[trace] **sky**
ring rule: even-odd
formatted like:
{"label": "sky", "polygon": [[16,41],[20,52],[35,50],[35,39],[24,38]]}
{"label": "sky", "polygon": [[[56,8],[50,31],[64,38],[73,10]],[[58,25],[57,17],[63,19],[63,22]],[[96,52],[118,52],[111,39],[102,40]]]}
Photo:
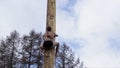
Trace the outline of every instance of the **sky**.
{"label": "sky", "polygon": [[[56,40],[62,43],[63,42],[71,46],[77,56],[78,58],[79,56],[81,60],[84,61],[84,65],[89,68],[120,68],[120,0],[57,0],[56,17],[56,33],[60,35],[59,36]],[[1,39],[8,35],[10,35],[8,34],[14,30],[16,30],[21,34],[27,34],[33,29],[38,32],[43,32],[45,31],[47,3],[47,0],[0,0],[0,37]],[[62,30],[61,28],[62,26]]]}

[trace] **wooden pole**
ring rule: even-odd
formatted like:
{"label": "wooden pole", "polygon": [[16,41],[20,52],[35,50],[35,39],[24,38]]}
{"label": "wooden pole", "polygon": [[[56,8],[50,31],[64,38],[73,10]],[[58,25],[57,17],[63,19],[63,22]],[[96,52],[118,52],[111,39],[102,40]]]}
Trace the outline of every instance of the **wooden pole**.
{"label": "wooden pole", "polygon": [[[47,15],[46,28],[49,26],[50,27],[51,27],[53,32],[55,33],[56,31],[56,0],[46,0],[48,1],[47,4]],[[51,50],[45,50],[45,53],[48,54],[49,57],[45,57],[44,55],[44,68],[54,68],[55,56],[54,48],[49,49]],[[56,41],[54,40],[53,40],[54,42]]]}

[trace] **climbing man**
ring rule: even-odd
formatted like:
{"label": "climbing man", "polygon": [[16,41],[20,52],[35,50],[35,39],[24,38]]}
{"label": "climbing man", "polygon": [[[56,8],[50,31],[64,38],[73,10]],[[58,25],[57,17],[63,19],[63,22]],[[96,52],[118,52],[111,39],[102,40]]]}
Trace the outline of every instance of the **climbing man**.
{"label": "climbing man", "polygon": [[55,56],[57,56],[58,51],[59,47],[59,43],[58,42],[54,42],[55,37],[58,37],[58,35],[53,32],[52,33],[51,27],[47,27],[47,28],[46,32],[43,36],[44,41],[42,47],[41,48],[42,50],[45,49],[53,47],[55,47],[56,52],[55,50]]}

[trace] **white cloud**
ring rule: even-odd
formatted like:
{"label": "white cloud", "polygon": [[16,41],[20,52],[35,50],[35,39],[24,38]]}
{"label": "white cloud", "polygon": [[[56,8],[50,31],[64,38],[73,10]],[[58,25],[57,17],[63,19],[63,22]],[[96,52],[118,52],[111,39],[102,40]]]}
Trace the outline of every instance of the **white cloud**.
{"label": "white cloud", "polygon": [[16,30],[23,34],[27,33],[31,30],[33,29],[40,32],[40,31],[44,31],[45,26],[46,22],[45,23],[46,19],[46,7],[47,2],[46,1],[48,0],[33,0],[35,1],[31,0],[8,0],[4,1],[0,1],[0,28],[1,26],[0,32],[1,32],[0,36],[4,36],[3,37],[9,34],[11,31]]}
{"label": "white cloud", "polygon": [[[75,12],[78,14],[79,18],[77,22],[79,28],[79,32],[80,36],[78,36],[78,37],[83,39],[87,41],[87,44],[79,51],[82,56],[84,59],[87,66],[91,68],[95,67],[99,68],[98,67],[102,68],[111,67],[111,68],[120,67],[119,63],[120,59],[120,58],[118,58],[120,55],[113,50],[112,51],[108,41],[111,38],[116,37],[120,37],[120,32],[119,28],[120,26],[120,22],[119,17],[120,19],[120,12],[119,14],[120,8],[120,1],[118,0],[84,0],[81,2],[82,1],[76,3],[74,10],[75,8]],[[116,26],[117,23],[117,28]],[[78,7],[79,6],[81,7]]]}

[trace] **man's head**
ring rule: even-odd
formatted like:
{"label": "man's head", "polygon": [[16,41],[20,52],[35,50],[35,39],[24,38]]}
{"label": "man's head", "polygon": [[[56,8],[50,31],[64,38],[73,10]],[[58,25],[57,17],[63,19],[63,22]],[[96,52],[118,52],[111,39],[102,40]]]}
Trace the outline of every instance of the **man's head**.
{"label": "man's head", "polygon": [[47,31],[51,31],[51,27],[48,26],[47,29]]}

